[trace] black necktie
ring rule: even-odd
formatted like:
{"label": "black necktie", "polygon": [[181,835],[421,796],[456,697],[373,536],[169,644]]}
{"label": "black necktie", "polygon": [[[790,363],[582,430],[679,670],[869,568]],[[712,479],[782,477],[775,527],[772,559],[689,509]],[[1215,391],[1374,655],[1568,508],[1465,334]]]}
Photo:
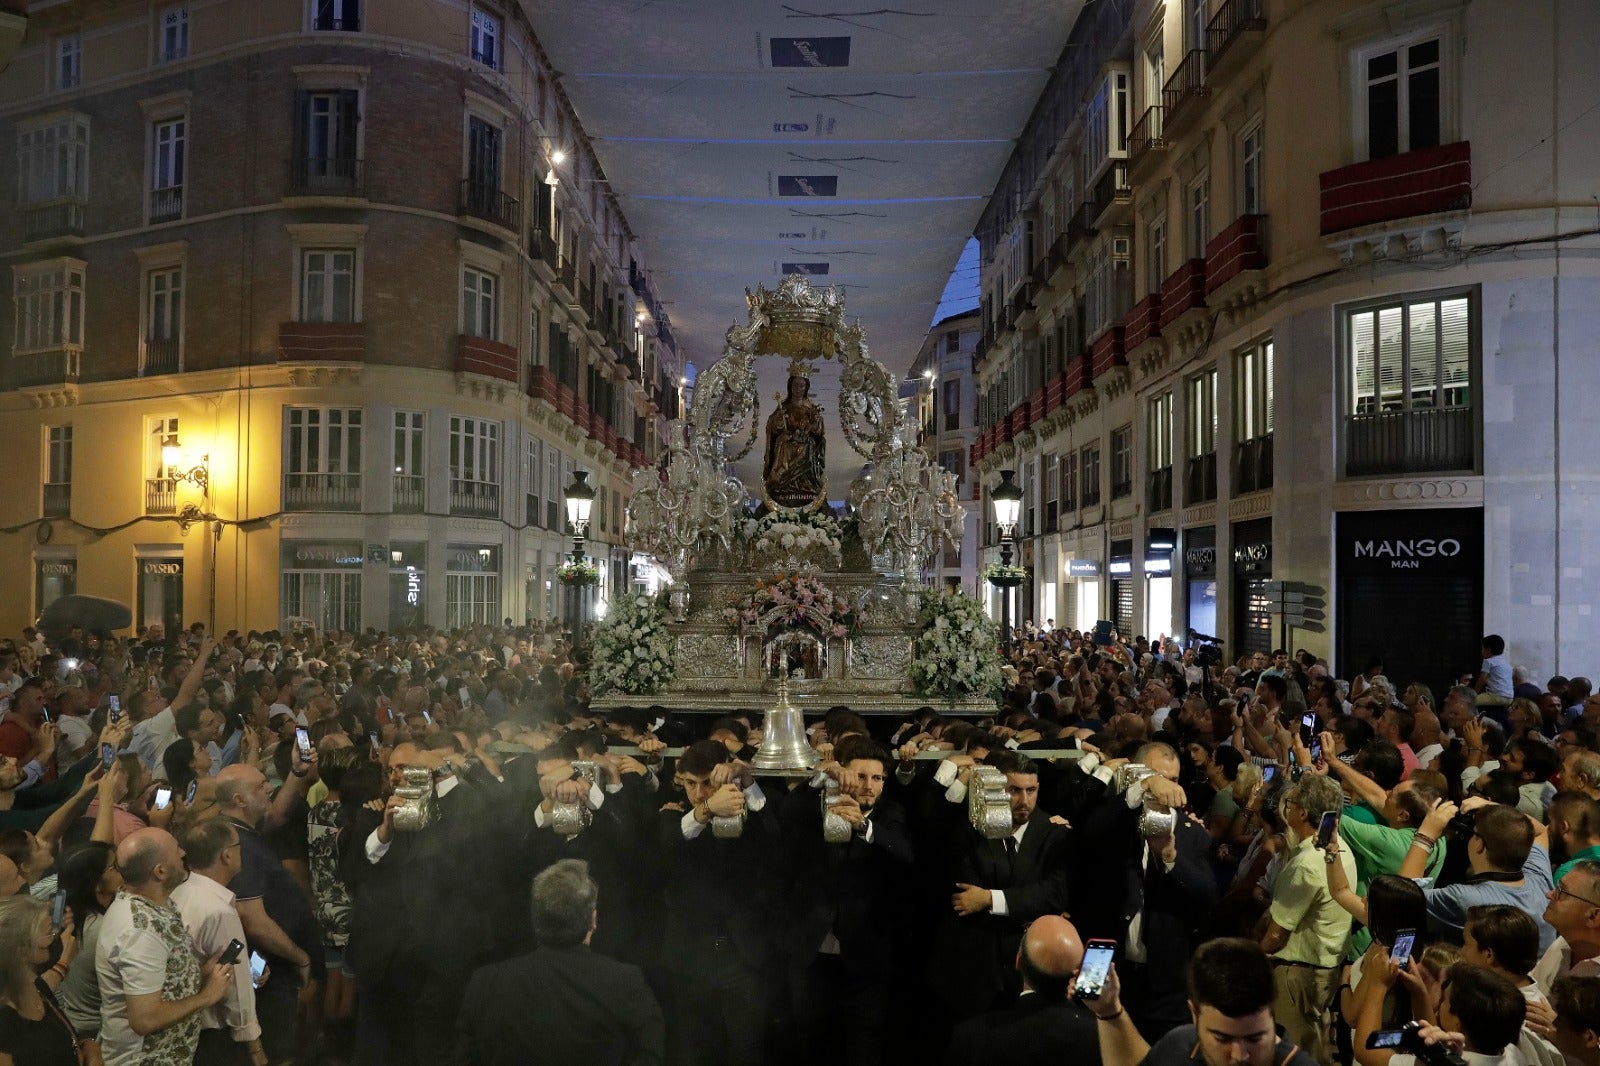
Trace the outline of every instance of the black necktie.
{"label": "black necktie", "polygon": [[1003,839],[1008,859],[1008,863],[1014,864],[1017,853],[1017,842],[1014,836],[1009,836]]}

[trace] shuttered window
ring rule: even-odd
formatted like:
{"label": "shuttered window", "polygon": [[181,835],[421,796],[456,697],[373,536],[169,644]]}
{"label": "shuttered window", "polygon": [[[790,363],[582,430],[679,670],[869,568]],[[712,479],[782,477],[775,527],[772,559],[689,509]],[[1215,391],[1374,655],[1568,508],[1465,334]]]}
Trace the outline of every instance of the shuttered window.
{"label": "shuttered window", "polygon": [[1347,335],[1350,375],[1350,411],[1355,414],[1412,409],[1471,406],[1471,299],[1466,294],[1362,309],[1348,313]]}

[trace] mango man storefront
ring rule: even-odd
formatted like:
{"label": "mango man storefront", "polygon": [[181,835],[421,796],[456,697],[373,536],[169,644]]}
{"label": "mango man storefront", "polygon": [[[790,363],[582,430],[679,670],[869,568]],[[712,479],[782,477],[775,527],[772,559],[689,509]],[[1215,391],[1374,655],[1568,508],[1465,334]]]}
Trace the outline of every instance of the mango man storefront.
{"label": "mango man storefront", "polygon": [[1348,677],[1364,669],[1372,657],[1383,657],[1388,678],[1399,688],[1414,680],[1426,682],[1439,697],[1460,675],[1474,673],[1479,665],[1483,621],[1484,567],[1484,528],[1481,508],[1345,513],[1336,515],[1338,676]]}

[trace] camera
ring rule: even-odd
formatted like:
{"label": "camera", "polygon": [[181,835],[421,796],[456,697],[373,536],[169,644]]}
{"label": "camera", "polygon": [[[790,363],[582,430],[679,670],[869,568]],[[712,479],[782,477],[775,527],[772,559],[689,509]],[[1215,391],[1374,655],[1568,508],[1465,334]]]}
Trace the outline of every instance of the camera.
{"label": "camera", "polygon": [[1368,1039],[1367,1046],[1368,1050],[1389,1049],[1413,1055],[1417,1061],[1425,1066],[1465,1066],[1465,1059],[1445,1044],[1428,1045],[1420,1034],[1420,1022],[1412,1021],[1400,1028],[1374,1032]]}
{"label": "camera", "polygon": [[1222,650],[1218,644],[1204,643],[1195,647],[1195,664],[1203,669],[1208,669],[1222,661]]}

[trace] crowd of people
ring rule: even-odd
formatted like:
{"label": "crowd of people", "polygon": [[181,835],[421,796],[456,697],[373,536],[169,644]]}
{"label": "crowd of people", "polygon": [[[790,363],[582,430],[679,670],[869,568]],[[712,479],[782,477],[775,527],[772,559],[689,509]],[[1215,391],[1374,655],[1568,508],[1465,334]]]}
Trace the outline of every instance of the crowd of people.
{"label": "crowd of people", "polygon": [[1308,652],[1224,660],[1218,649],[1029,626],[1004,643],[1006,687],[994,717],[965,721],[930,708],[890,721],[836,706],[811,726],[817,769],[784,777],[758,774],[761,714],[697,715],[644,706],[591,712],[578,653],[557,626],[507,626],[444,634],[143,632],[130,640],[72,630],[52,643],[33,630],[0,646],[0,1066],[340,1063],[890,1063],[1334,1063],[1405,1066],[1411,1061],[1600,1066],[1600,699],[1585,678],[1551,678],[1541,688],[1511,669],[1499,637],[1485,637],[1483,670],[1442,692],[1373,667],[1344,682]]}

